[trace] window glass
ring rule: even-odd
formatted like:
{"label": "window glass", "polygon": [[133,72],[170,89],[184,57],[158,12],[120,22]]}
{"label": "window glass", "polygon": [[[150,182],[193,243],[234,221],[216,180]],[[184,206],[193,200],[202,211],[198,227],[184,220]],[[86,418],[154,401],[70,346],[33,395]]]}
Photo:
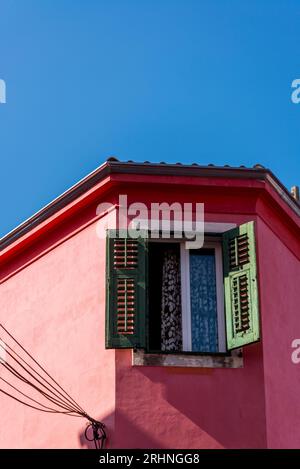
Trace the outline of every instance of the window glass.
{"label": "window glass", "polygon": [[218,352],[218,335],[217,312],[216,281],[215,255],[213,249],[203,249],[199,250],[190,250],[190,282],[191,304],[191,317],[192,339],[192,351],[199,352]]}

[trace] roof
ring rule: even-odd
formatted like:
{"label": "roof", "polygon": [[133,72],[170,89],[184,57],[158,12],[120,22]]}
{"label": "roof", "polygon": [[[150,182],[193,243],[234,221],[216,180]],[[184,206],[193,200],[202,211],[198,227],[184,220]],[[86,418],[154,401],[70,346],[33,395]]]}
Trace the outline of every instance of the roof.
{"label": "roof", "polygon": [[215,178],[253,179],[268,182],[275,190],[286,204],[300,217],[300,205],[275,175],[268,169],[257,163],[253,168],[248,168],[244,166],[234,167],[228,165],[222,166],[216,166],[212,164],[204,166],[196,164],[187,165],[179,163],[173,164],[166,163],[134,162],[132,161],[122,162],[113,157],[111,157],[99,167],[35,214],[6,235],[0,241],[0,251],[10,245],[51,216],[75,200],[98,183],[111,174],[135,174],[165,176],[187,176]]}

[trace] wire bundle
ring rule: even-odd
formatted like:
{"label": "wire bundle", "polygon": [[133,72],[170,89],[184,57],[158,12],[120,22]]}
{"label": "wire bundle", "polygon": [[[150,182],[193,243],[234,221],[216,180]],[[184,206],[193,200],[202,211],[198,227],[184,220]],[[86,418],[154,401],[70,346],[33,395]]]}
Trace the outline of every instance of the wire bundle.
{"label": "wire bundle", "polygon": [[[106,437],[103,423],[99,422],[88,415],[84,410],[59,384],[33,357],[13,336],[0,322],[0,366],[6,370],[8,379],[0,376],[0,382],[5,384],[11,392],[0,387],[0,392],[5,395],[33,409],[48,413],[61,414],[69,416],[85,418],[90,422],[85,432],[86,439],[94,442],[96,449],[103,448]],[[13,376],[16,382],[25,385],[25,393],[9,381]],[[88,435],[88,429],[92,428],[92,439]],[[32,398],[32,392],[38,395],[38,399]],[[4,340],[2,336],[4,332],[9,339]],[[14,347],[10,346],[8,341],[13,341]],[[18,348],[18,352],[14,349]]]}

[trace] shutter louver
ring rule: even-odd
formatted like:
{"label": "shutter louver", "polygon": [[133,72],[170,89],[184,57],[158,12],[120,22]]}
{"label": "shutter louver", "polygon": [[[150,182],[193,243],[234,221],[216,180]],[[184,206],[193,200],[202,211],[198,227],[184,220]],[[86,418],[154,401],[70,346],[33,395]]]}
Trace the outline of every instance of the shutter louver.
{"label": "shutter louver", "polygon": [[134,334],[135,322],[135,302],[136,292],[135,283],[134,279],[126,278],[118,278],[117,281],[117,334]]}
{"label": "shutter louver", "polygon": [[124,268],[133,269],[137,267],[138,257],[138,243],[136,239],[125,238],[121,239],[115,238],[114,241],[114,268],[117,269]]}
{"label": "shutter louver", "polygon": [[235,268],[243,265],[249,263],[249,242],[248,235],[244,234],[233,238],[229,240],[230,267],[231,270]]}
{"label": "shutter louver", "polygon": [[254,222],[250,222],[224,233],[223,238],[224,282],[227,343],[227,349],[229,350],[240,347],[255,342],[259,340],[259,319],[258,292],[256,270],[256,262],[255,241]]}
{"label": "shutter louver", "polygon": [[107,275],[106,320],[106,348],[141,348],[145,346],[145,328],[146,306],[146,249],[145,238],[141,236],[137,239],[121,236],[125,234],[114,230],[109,230],[107,240]]}

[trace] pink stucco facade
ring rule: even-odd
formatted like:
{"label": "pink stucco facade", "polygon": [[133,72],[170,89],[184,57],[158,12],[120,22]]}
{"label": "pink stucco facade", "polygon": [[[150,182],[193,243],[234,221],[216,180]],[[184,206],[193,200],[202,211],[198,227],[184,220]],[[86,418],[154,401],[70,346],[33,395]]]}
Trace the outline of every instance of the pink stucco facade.
{"label": "pink stucco facade", "polygon": [[[299,219],[274,191],[258,181],[204,178],[124,175],[109,177],[4,250],[1,263],[0,308],[1,320],[88,413],[107,424],[107,448],[294,448],[300,446],[300,410],[297,404],[300,391],[300,366],[291,362],[291,340],[300,337],[300,234]],[[149,203],[155,201],[205,202],[205,221],[240,223],[252,220],[256,221],[262,340],[243,351],[244,367],[239,369],[226,369],[150,366],[132,366],[132,350],[105,350],[105,239],[98,236],[100,214],[96,210],[100,201],[116,202],[119,193],[128,194],[128,200]],[[0,394],[1,417],[0,448],[83,448],[91,446],[84,439],[85,420],[64,416],[43,414],[27,408]]]}

